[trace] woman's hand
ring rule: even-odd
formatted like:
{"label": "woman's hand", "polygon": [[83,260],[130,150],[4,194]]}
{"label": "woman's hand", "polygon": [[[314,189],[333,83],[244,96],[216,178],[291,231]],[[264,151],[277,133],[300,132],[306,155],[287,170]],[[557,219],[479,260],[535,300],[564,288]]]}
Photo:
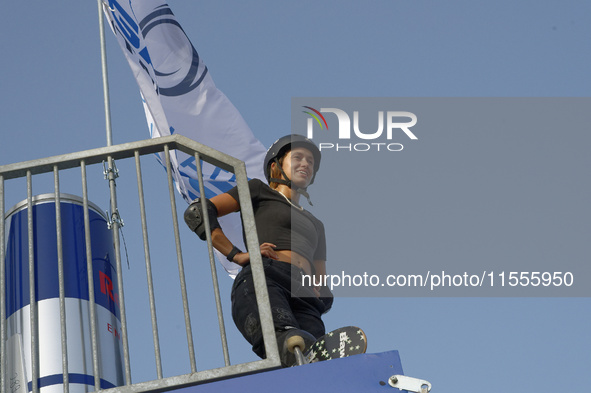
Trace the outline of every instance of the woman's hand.
{"label": "woman's hand", "polygon": [[[264,243],[260,245],[260,251],[261,255],[268,258],[277,260],[278,256],[274,249],[276,245],[269,243]],[[248,252],[242,252],[244,253],[239,253],[235,255],[233,261],[241,266],[245,266],[246,264],[250,262],[250,256]]]}
{"label": "woman's hand", "polygon": [[264,243],[260,245],[260,247],[261,255],[268,258],[276,260],[278,259],[278,256],[274,249],[276,248],[276,245],[269,243]]}

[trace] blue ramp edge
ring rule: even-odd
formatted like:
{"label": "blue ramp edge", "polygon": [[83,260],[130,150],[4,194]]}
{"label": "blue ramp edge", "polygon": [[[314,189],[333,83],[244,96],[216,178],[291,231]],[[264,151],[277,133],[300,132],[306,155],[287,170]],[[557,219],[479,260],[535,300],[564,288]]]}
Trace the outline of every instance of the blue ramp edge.
{"label": "blue ramp edge", "polygon": [[398,351],[389,351],[384,353],[356,355],[346,358],[320,362],[306,365],[264,372],[190,387],[180,389],[175,391],[180,393],[239,392],[275,393],[330,392],[398,392],[401,391],[388,385],[388,379],[393,375],[402,375],[403,373]]}

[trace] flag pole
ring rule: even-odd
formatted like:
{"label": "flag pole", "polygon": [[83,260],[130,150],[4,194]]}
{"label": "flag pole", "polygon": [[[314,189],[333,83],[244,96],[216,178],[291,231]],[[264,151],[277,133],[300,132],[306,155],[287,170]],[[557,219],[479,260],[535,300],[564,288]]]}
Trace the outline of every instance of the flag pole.
{"label": "flag pole", "polygon": [[104,98],[104,103],[106,127],[107,146],[112,146],[112,132],[111,121],[110,104],[108,80],[106,53],[106,47],[104,23],[104,17],[102,7],[102,0],[97,0],[98,4],[99,24],[101,54],[101,63],[102,75]]}
{"label": "flag pole", "polygon": [[[104,174],[109,182],[111,215],[109,222],[113,231],[113,241],[115,250],[116,268],[118,280],[121,326],[121,333],[124,366],[125,370],[125,378],[127,385],[131,385],[131,371],[129,357],[129,351],[127,333],[127,327],[123,285],[121,263],[119,231],[123,224],[118,211],[115,179],[119,175],[113,159],[109,155],[108,160],[108,167]],[[97,0],[98,8],[101,55],[101,63],[103,87],[107,146],[113,146],[110,105],[109,92],[106,53],[106,45],[104,23],[103,4],[103,0]],[[95,385],[98,389],[96,378],[98,377],[98,365],[94,364],[95,378]]]}

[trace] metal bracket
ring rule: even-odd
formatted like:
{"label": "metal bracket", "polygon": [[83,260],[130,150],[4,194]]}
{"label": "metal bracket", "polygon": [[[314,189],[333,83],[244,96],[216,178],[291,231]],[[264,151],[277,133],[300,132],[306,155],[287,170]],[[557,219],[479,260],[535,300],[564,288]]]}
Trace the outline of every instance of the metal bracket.
{"label": "metal bracket", "polygon": [[[119,214],[118,210],[117,208],[115,212],[111,214],[110,219],[107,223],[107,225],[108,229],[112,229],[113,224],[116,223],[121,229],[124,225],[124,223]],[[104,212],[106,213],[108,217],[108,211]]]}
{"label": "metal bracket", "polygon": [[388,381],[390,386],[397,388],[401,390],[405,390],[409,392],[422,393],[427,393],[431,391],[431,384],[427,381],[414,378],[403,375],[393,375]]}
{"label": "metal bracket", "polygon": [[103,171],[104,179],[111,180],[113,180],[119,177],[119,172],[117,168],[114,159],[112,162],[113,167],[111,168],[107,168],[106,163],[105,161],[102,162],[103,166]]}

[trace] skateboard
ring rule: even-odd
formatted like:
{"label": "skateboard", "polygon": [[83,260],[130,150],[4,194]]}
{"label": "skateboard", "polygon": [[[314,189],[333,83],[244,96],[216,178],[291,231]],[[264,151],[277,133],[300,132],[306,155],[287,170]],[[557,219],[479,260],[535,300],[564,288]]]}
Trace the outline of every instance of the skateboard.
{"label": "skateboard", "polygon": [[347,326],[332,331],[319,338],[310,348],[306,353],[305,357],[308,363],[346,357],[365,353],[367,346],[367,341],[366,336],[362,329],[354,326]]}
{"label": "skateboard", "polygon": [[340,358],[365,353],[367,346],[367,341],[365,333],[359,327],[351,326],[347,326],[332,331],[319,338],[313,343],[305,353],[303,353],[304,343],[303,339],[297,335],[288,339],[287,344],[289,351],[294,353],[297,365]]}

